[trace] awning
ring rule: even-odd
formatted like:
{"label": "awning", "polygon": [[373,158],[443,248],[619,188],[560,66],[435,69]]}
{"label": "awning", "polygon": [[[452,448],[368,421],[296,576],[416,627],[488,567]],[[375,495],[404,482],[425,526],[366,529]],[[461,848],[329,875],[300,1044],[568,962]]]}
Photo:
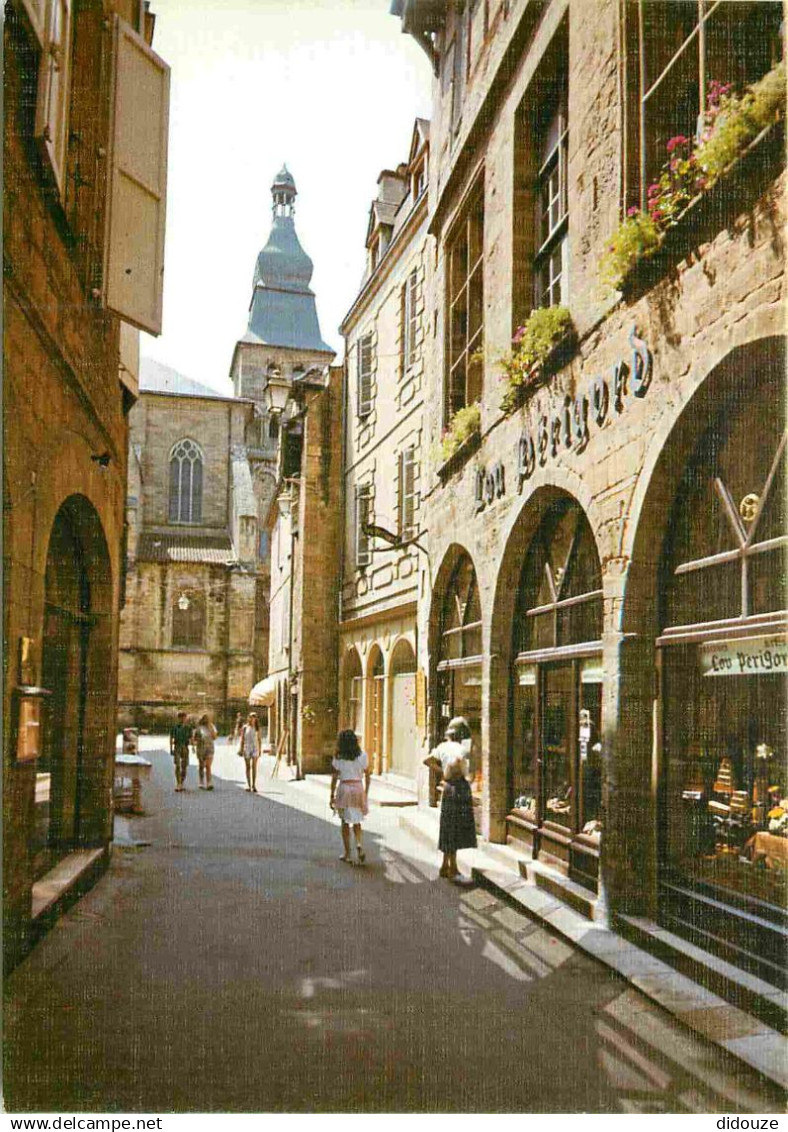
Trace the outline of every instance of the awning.
{"label": "awning", "polygon": [[276,679],[272,676],[268,676],[256,684],[252,689],[248,698],[249,705],[260,706],[268,706],[274,703],[276,695]]}

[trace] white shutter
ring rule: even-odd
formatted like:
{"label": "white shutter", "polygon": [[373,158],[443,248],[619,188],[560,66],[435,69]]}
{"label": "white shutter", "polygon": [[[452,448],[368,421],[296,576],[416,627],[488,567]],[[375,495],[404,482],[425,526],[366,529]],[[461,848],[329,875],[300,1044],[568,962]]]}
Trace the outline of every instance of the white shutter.
{"label": "white shutter", "polygon": [[28,22],[39,45],[43,48],[46,42],[46,19],[47,7],[46,0],[20,0],[21,7],[27,16]]}
{"label": "white shutter", "polygon": [[115,43],[110,165],[104,271],[104,304],[126,321],[154,335],[161,334],[169,96],[169,68],[126,23],[115,16]]}
{"label": "white shutter", "polygon": [[[68,111],[71,59],[71,28],[72,0],[49,0],[44,45],[39,70],[34,135],[44,151],[61,197],[64,192],[68,129]],[[32,10],[40,6],[31,3]]]}
{"label": "white shutter", "polygon": [[359,341],[357,349],[357,373],[358,377],[357,388],[357,416],[362,417],[369,415],[372,409],[372,334],[367,334]]}

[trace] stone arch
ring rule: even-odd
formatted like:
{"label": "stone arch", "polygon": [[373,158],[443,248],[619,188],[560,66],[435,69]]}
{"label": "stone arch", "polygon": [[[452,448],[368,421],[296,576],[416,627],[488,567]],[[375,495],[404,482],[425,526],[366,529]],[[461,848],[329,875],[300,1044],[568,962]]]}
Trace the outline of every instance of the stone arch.
{"label": "stone arch", "polygon": [[365,748],[375,773],[379,773],[383,770],[386,751],[385,732],[386,703],[385,688],[386,672],[385,655],[382,647],[376,640],[369,650],[366,661],[364,708],[365,724]]}
{"label": "stone arch", "polygon": [[[670,420],[652,440],[632,500],[624,550],[629,562],[621,614],[620,628],[623,633],[658,633],[657,610],[653,599],[656,576],[671,510],[679,484],[698,438],[697,421],[711,421],[720,411],[720,406],[746,396],[753,384],[752,373],[768,389],[776,390],[786,371],[786,340],[781,336],[772,336],[738,346],[721,358],[682,408],[678,417]],[[785,409],[784,401],[777,396],[776,401]]]}
{"label": "stone arch", "polygon": [[601,574],[601,557],[598,539],[589,515],[587,491],[581,492],[585,499],[580,499],[563,486],[542,484],[536,487],[522,504],[510,529],[495,581],[490,627],[489,663],[487,679],[487,740],[490,753],[489,774],[489,788],[491,829],[501,838],[505,835],[505,820],[511,804],[510,759],[515,738],[515,680],[514,675],[516,618],[523,570],[535,538],[550,511],[563,501],[576,507],[584,520],[585,536],[590,539],[596,552],[597,565]]}
{"label": "stone arch", "polygon": [[98,845],[110,836],[110,800],[113,768],[109,755],[114,747],[113,695],[107,692],[107,673],[113,671],[113,582],[111,560],[100,517],[86,496],[75,494],[64,501],[54,517],[47,546],[42,664],[42,684],[52,691],[44,733],[42,771],[49,774],[49,809],[45,823],[47,844],[40,849],[42,870],[73,846]]}
{"label": "stone arch", "polygon": [[387,749],[389,753],[391,771],[416,779],[421,763],[422,755],[416,720],[416,684],[417,660],[412,641],[408,635],[401,635],[396,640],[391,650],[386,683],[387,717]]}
{"label": "stone arch", "polygon": [[357,648],[352,644],[346,650],[342,659],[340,670],[340,691],[341,695],[340,706],[340,728],[354,730],[361,742],[364,738],[363,729],[363,669],[361,657]]}

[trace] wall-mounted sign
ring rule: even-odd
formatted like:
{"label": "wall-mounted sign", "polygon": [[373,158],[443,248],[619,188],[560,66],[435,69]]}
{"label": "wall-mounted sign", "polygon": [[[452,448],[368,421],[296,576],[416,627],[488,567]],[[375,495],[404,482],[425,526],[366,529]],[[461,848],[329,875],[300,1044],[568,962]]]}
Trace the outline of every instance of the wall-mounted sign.
{"label": "wall-mounted sign", "polygon": [[629,336],[632,353],[630,362],[620,359],[611,368],[609,379],[599,375],[592,379],[588,392],[573,399],[567,395],[558,409],[542,414],[535,431],[525,428],[518,441],[517,460],[519,491],[535,471],[537,466],[544,466],[550,458],[555,458],[561,449],[573,449],[579,453],[585,449],[590,439],[589,420],[597,427],[601,427],[609,415],[611,403],[616,413],[622,413],[630,397],[644,397],[650,385],[653,365],[652,355],[645,342],[638,338],[634,324]]}
{"label": "wall-mounted sign", "polygon": [[776,673],[788,674],[788,641],[783,637],[766,637],[699,645],[699,657],[702,676],[711,677],[751,675],[764,675]]}

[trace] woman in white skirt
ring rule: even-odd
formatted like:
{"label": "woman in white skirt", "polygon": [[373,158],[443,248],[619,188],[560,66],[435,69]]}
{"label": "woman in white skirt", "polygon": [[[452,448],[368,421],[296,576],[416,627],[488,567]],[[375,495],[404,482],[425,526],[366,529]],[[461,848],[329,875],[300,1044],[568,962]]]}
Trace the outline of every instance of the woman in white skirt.
{"label": "woman in white skirt", "polygon": [[344,852],[340,860],[352,864],[350,830],[352,826],[355,839],[358,864],[364,864],[365,856],[362,841],[362,822],[368,811],[367,797],[369,788],[370,774],[367,755],[360,749],[356,735],[352,730],[343,730],[338,735],[336,755],[332,762],[332,770],[330,806],[338,813],[341,820],[341,830]]}

